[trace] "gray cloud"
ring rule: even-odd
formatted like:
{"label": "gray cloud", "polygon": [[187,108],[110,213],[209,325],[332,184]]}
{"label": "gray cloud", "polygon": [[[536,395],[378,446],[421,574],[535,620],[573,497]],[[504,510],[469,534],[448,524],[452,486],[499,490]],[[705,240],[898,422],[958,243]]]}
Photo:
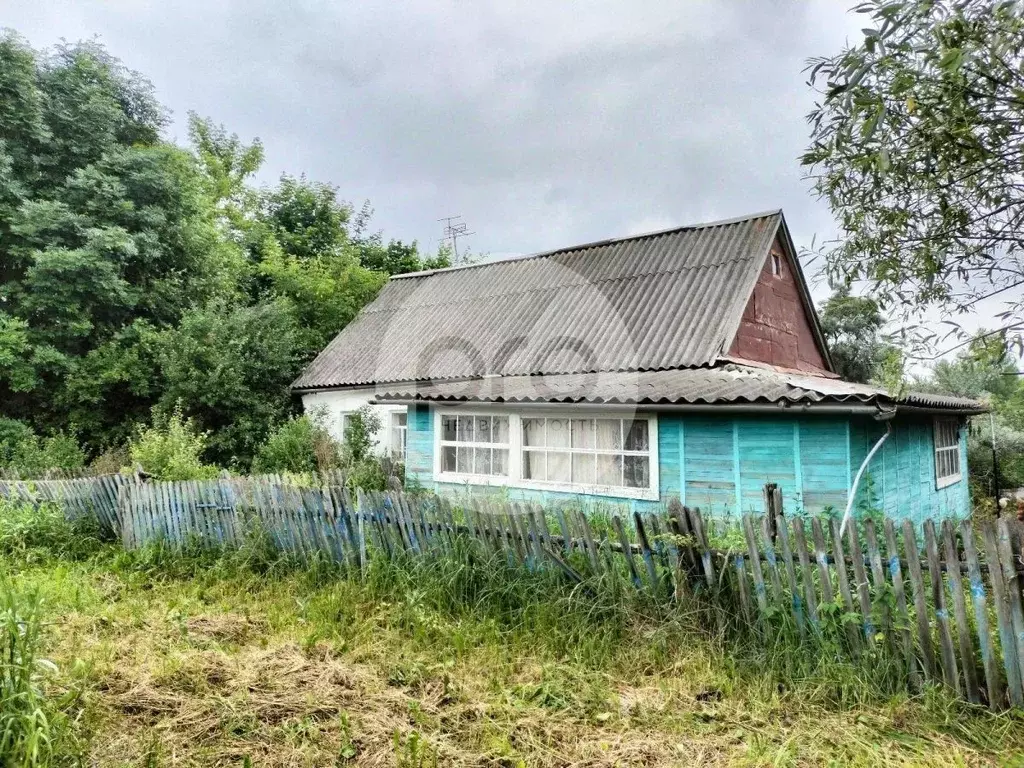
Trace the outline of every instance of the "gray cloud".
{"label": "gray cloud", "polygon": [[432,249],[440,234],[439,216],[461,213],[476,233],[469,242],[474,251],[506,255],[782,206],[799,243],[831,233],[831,219],[825,206],[810,197],[796,158],[807,143],[804,116],[813,102],[801,70],[807,56],[835,51],[859,25],[836,0],[705,0],[684,3],[586,2],[371,2],[357,4],[297,2],[122,2],[107,0],[41,4],[36,0],[7,0],[3,23],[23,32],[36,47],[98,35],[114,54],[152,79],[163,102],[174,111],[173,135],[183,139],[185,112],[196,109],[246,137],[261,136],[267,148],[266,181],[285,171],[332,182],[354,203],[369,197],[376,210],[375,223],[391,236],[417,240]]}

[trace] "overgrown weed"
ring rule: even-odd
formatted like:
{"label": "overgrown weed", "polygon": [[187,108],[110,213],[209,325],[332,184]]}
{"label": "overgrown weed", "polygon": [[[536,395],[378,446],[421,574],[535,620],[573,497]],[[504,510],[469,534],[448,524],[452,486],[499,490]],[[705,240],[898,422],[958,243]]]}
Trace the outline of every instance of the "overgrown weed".
{"label": "overgrown weed", "polygon": [[72,521],[67,520],[61,508],[53,504],[37,505],[0,498],[0,557],[12,563],[29,563],[58,558],[77,560],[88,558],[98,552],[102,545],[98,523],[93,518],[83,518]]}
{"label": "overgrown weed", "polygon": [[[189,755],[184,764],[197,765],[249,754],[252,764],[290,765],[388,759],[451,765],[493,764],[684,764],[695,754],[709,761],[763,763],[930,761],[940,755],[977,763],[1002,750],[1024,749],[1017,715],[988,715],[932,687],[916,697],[890,685],[896,678],[883,648],[860,664],[846,661],[828,642],[844,642],[842,622],[827,625],[821,638],[802,637],[789,612],[771,617],[771,632],[744,631],[727,594],[711,600],[705,584],[679,603],[635,589],[625,568],[593,576],[579,552],[568,557],[582,584],[556,569],[531,569],[462,539],[444,554],[371,558],[365,569],[317,558],[310,562],[280,552],[267,532],[254,530],[238,550],[215,550],[193,541],[180,549],[158,544],[128,553],[105,547],[89,558],[52,565],[19,563],[19,578],[27,585],[38,582],[48,596],[77,582],[89,591],[58,648],[64,666],[78,653],[89,655],[93,762],[102,765],[128,751],[139,765],[149,756]],[[73,627],[104,637],[99,645],[82,646]],[[12,563],[28,550],[14,549],[1,560]],[[127,729],[139,729],[134,741],[119,735]]]}
{"label": "overgrown weed", "polygon": [[58,670],[53,662],[42,656],[42,614],[40,595],[34,591],[18,591],[5,579],[0,579],[0,757],[3,765],[22,768],[39,768],[72,762],[75,757],[75,741],[67,713],[76,703],[78,693],[74,690],[47,693],[48,678],[55,677]]}

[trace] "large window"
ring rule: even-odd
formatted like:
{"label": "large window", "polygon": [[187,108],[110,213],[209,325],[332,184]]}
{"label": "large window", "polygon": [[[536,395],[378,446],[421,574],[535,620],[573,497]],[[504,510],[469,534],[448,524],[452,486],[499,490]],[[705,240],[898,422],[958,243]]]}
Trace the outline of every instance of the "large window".
{"label": "large window", "polygon": [[536,417],[522,419],[522,475],[524,479],[577,485],[616,488],[647,488],[650,484],[650,446],[648,421],[604,418],[589,419]]}
{"label": "large window", "polygon": [[959,425],[956,419],[936,419],[934,425],[934,440],[936,483],[937,487],[941,488],[957,482],[961,479]]}
{"label": "large window", "polygon": [[544,412],[469,414],[442,411],[437,415],[436,468],[439,480],[488,483],[572,492],[592,492],[639,498],[657,498],[656,420],[651,416],[605,413],[584,417],[571,414],[548,415]]}
{"label": "large window", "polygon": [[510,448],[510,425],[508,416],[483,414],[445,414],[441,416],[440,441],[439,439],[441,473],[483,477],[494,476],[502,477],[508,475]]}

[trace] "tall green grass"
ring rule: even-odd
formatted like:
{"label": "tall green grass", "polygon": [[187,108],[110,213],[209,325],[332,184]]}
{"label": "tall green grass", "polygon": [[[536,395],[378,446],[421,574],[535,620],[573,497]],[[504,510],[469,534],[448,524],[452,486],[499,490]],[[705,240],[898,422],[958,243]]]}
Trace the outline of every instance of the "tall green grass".
{"label": "tall green grass", "polygon": [[[207,587],[229,578],[262,585],[280,578],[300,578],[311,595],[331,593],[331,586],[343,583],[358,599],[402,606],[397,619],[403,632],[420,645],[450,645],[449,627],[438,627],[432,617],[441,616],[462,623],[458,643],[471,644],[530,642],[554,658],[597,669],[624,663],[652,669],[668,664],[681,648],[701,646],[735,676],[762,687],[767,698],[799,693],[814,702],[840,707],[878,702],[906,692],[906,669],[886,643],[879,642],[852,660],[846,648],[845,622],[851,619],[837,606],[822,606],[820,628],[800,633],[790,611],[780,607],[752,624],[744,619],[731,579],[724,579],[713,592],[698,579],[682,601],[672,601],[666,590],[635,589],[623,558],[612,556],[611,566],[593,572],[585,556],[574,552],[567,560],[583,581],[577,581],[555,567],[530,568],[502,552],[492,552],[472,538],[456,537],[453,547],[420,555],[373,553],[364,571],[325,559],[304,560],[275,548],[270,538],[254,530],[240,549],[206,548],[198,540],[178,549],[159,544],[116,555],[114,565],[133,577],[160,582],[182,578]],[[320,624],[328,627],[337,608],[325,599]]]}
{"label": "tall green grass", "polygon": [[56,666],[42,655],[42,633],[41,602],[38,593],[33,591],[19,592],[7,580],[0,580],[0,764],[14,768],[40,768],[72,762],[71,737],[64,709],[72,703],[74,693],[49,698],[45,690],[48,676],[57,672]]}
{"label": "tall green grass", "polygon": [[0,498],[0,555],[12,563],[30,563],[51,558],[84,559],[96,553],[101,545],[98,522],[94,519],[84,518],[73,521],[67,520],[62,509],[54,504],[37,505]]}
{"label": "tall green grass", "polygon": [[[259,610],[269,626],[293,632],[305,650],[323,642],[369,654],[375,631],[402,638],[399,645],[388,646],[384,671],[389,683],[408,686],[427,678],[448,690],[447,664],[460,659],[486,659],[506,702],[574,713],[585,719],[609,716],[613,680],[658,680],[697,658],[702,680],[709,680],[698,702],[722,697],[746,700],[771,712],[817,705],[842,710],[908,700],[903,671],[883,642],[856,662],[844,660],[845,618],[839,611],[824,611],[821,634],[802,638],[789,611],[780,610],[754,625],[746,624],[728,577],[713,592],[697,578],[681,601],[670,600],[666,590],[635,589],[623,558],[612,555],[612,566],[594,573],[582,552],[565,556],[578,579],[555,567],[531,568],[468,537],[456,537],[452,546],[422,555],[373,553],[365,570],[320,558],[305,559],[278,549],[266,532],[253,528],[238,549],[210,547],[195,539],[178,548],[161,542],[130,552],[113,545],[77,543],[72,525],[47,510],[20,509],[0,518],[0,568],[16,572],[25,558],[44,563],[35,573],[50,569],[52,559],[74,559],[80,571],[117,575],[133,593],[169,595],[175,604],[256,597],[247,610]],[[3,639],[2,737],[0,765],[55,766],[73,759],[72,695],[59,693],[43,657],[41,608],[38,596],[0,581]],[[967,742],[992,750],[998,727],[975,728],[970,706],[931,688],[922,695],[915,715]],[[410,765],[426,755],[412,736],[395,745]],[[524,682],[502,669],[522,663],[536,663],[542,672]]]}

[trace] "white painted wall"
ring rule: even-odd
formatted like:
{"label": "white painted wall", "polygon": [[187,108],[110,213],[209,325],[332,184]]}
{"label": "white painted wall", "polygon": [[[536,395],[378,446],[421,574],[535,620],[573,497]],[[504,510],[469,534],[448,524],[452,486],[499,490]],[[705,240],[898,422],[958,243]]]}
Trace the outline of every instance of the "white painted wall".
{"label": "white painted wall", "polygon": [[[326,425],[331,434],[340,442],[343,438],[343,415],[354,413],[371,402],[377,394],[373,387],[307,393],[301,396],[305,413],[312,414],[319,410],[326,410]],[[382,454],[400,451],[400,446],[396,442],[392,428],[392,413],[406,413],[407,406],[371,404],[370,408],[380,416],[381,428],[375,435],[375,452]]]}

